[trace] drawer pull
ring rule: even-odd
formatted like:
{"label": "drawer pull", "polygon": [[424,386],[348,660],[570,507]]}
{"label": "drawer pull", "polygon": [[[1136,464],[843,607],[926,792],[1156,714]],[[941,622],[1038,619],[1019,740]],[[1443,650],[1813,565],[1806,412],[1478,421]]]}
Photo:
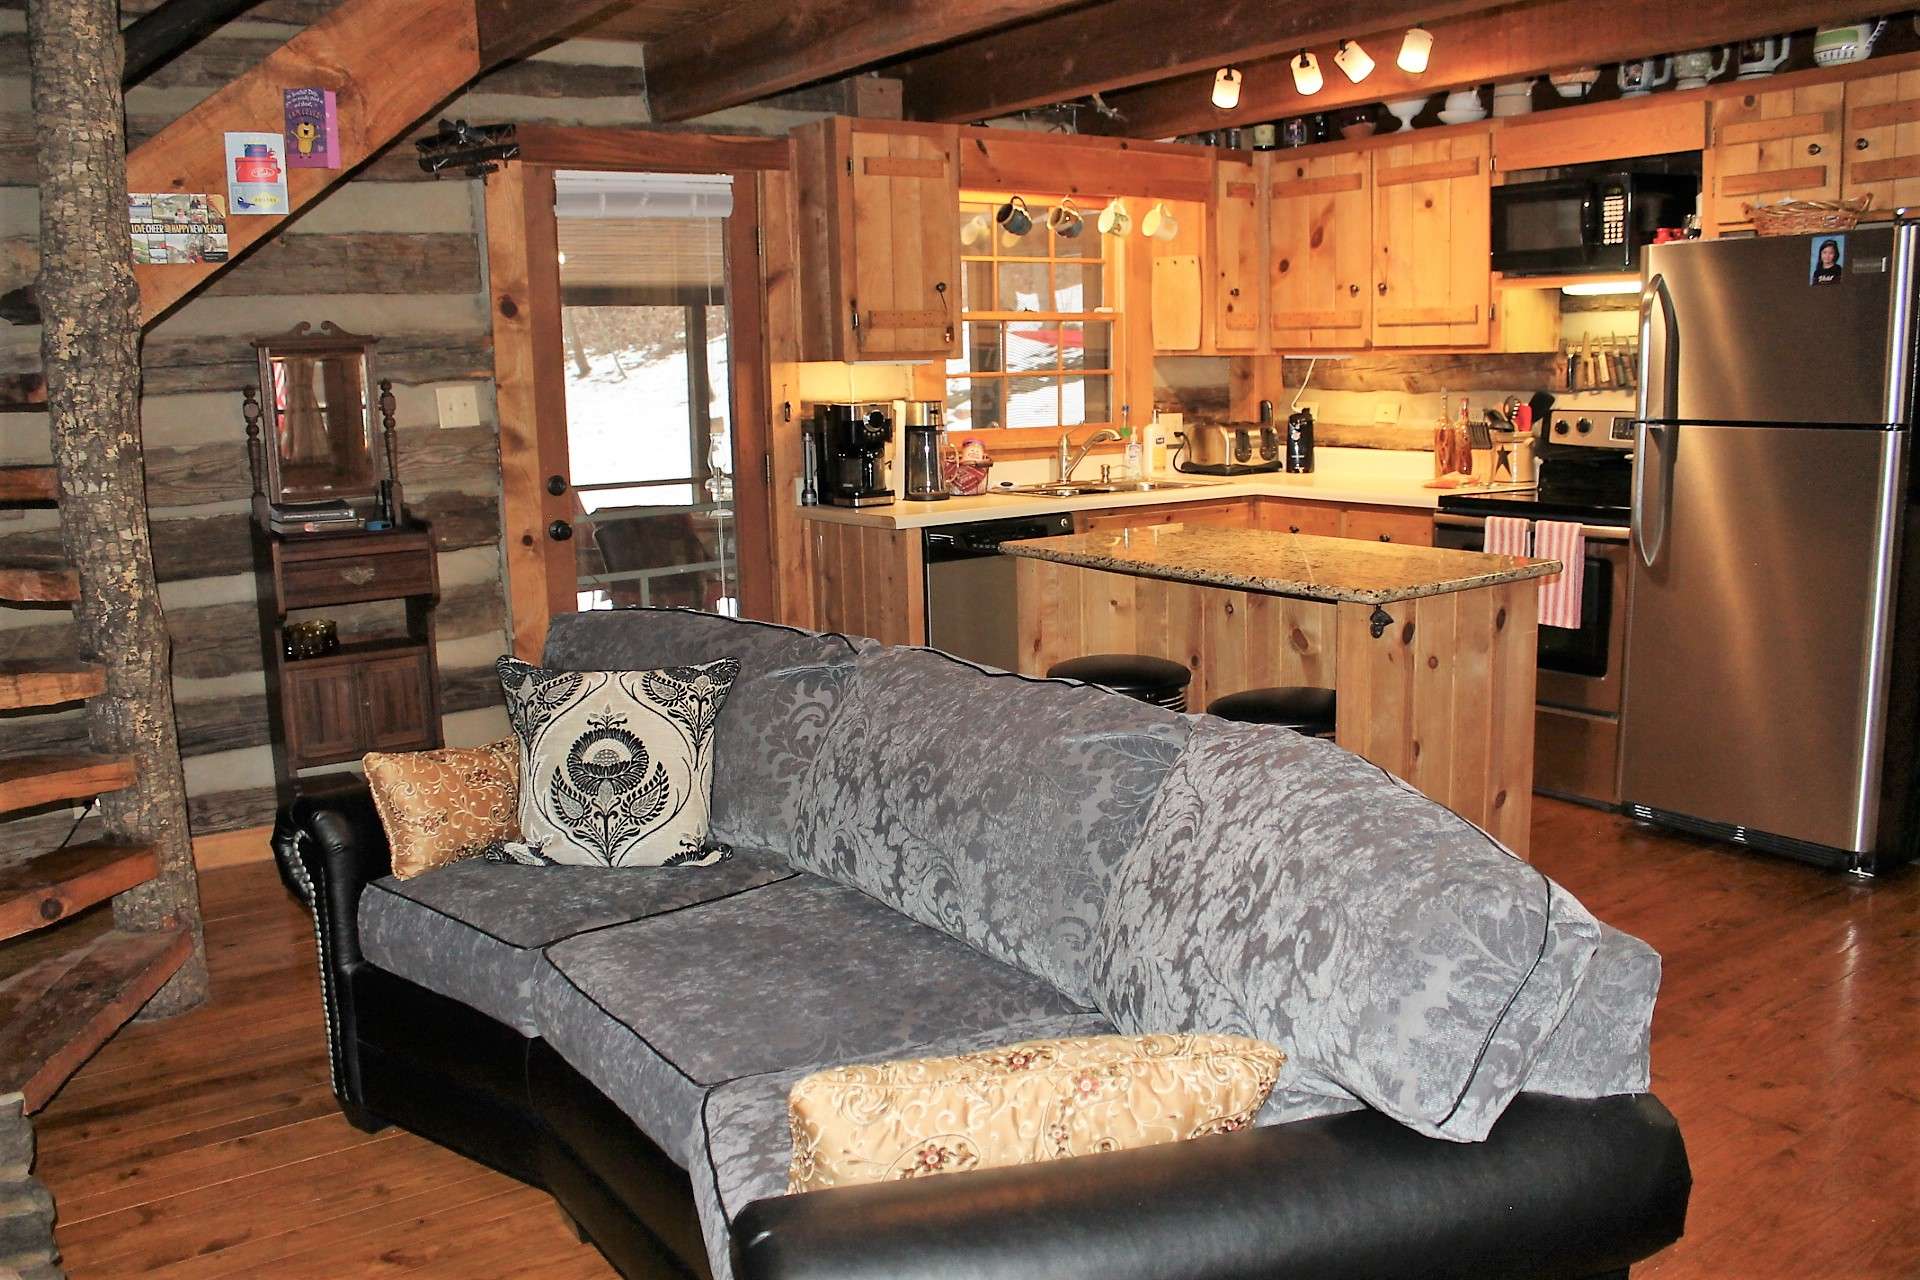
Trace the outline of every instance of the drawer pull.
{"label": "drawer pull", "polygon": [[375,576],[375,569],[371,566],[348,566],[341,570],[341,576],[348,584],[356,586],[363,586],[372,582]]}

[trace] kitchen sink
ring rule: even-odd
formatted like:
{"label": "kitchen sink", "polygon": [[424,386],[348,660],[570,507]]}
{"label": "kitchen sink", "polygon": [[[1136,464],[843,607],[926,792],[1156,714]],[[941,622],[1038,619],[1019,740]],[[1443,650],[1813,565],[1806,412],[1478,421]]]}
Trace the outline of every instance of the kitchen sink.
{"label": "kitchen sink", "polygon": [[1116,493],[1141,493],[1181,489],[1210,487],[1208,482],[1162,480],[1144,480],[1140,481],[1092,481],[1010,486],[991,490],[996,493],[1065,498]]}
{"label": "kitchen sink", "polygon": [[1158,480],[1128,481],[1114,482],[1111,487],[1112,492],[1134,493],[1211,487],[1207,482]]}

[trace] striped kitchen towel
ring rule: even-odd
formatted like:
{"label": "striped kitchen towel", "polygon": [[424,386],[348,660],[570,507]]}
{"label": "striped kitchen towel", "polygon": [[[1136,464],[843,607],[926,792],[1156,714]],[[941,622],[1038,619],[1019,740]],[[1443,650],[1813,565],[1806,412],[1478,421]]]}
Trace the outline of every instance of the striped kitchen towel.
{"label": "striped kitchen towel", "polygon": [[1558,521],[1540,521],[1535,523],[1533,554],[1539,558],[1559,560],[1564,567],[1561,573],[1541,580],[1539,599],[1539,624],[1576,630],[1581,624],[1584,575],[1584,531],[1579,523]]}
{"label": "striped kitchen towel", "polygon": [[1485,522],[1484,552],[1495,554],[1500,554],[1525,557],[1529,554],[1531,523],[1525,519],[1513,517],[1488,517]]}

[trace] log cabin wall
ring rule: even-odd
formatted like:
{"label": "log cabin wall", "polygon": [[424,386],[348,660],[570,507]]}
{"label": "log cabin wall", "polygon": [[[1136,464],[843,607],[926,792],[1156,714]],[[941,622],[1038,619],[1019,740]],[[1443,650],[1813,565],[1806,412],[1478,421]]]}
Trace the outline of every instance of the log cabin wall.
{"label": "log cabin wall", "polygon": [[[274,805],[254,584],[240,390],[258,380],[249,339],[321,319],[380,337],[377,375],[394,379],[401,441],[400,472],[411,508],[433,522],[440,555],[439,657],[448,743],[486,742],[507,733],[492,661],[508,647],[500,535],[500,489],[481,184],[473,180],[425,175],[405,138],[145,336],[143,422],[156,567],[174,645],[174,690],[195,836],[270,823]],[[577,39],[493,72],[438,113],[472,121],[631,126],[647,123],[639,44]],[[330,9],[331,0],[267,0],[128,91],[129,141],[136,145]],[[22,0],[0,0],[0,293],[31,282],[37,266],[37,217]],[[816,92],[722,113],[693,127],[778,134],[841,104]],[[15,610],[0,620],[0,658],[51,656],[72,648],[66,614]],[[6,725],[10,750],[42,750],[85,743],[85,723],[79,710]],[[0,413],[0,461],[45,462],[51,456],[44,412]],[[57,511],[0,512],[0,553],[58,550]],[[38,373],[40,328],[0,322],[0,382]],[[72,816],[62,811],[13,823],[1,859],[40,850],[63,836]],[[466,429],[438,428],[436,388],[463,383],[478,386],[482,426]],[[387,625],[389,615],[371,607],[332,610],[344,633]],[[153,0],[130,0],[126,14],[152,7]]]}

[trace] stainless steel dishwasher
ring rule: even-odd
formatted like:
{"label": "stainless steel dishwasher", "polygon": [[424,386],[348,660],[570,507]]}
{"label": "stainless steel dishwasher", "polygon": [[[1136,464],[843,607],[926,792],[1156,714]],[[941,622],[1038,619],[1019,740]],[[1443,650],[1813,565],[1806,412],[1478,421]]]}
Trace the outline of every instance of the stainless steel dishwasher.
{"label": "stainless steel dishwasher", "polygon": [[931,526],[923,531],[927,635],[930,646],[972,661],[1005,670],[1015,670],[1018,662],[1015,560],[998,552],[1002,542],[1072,533],[1072,516],[1058,514]]}

